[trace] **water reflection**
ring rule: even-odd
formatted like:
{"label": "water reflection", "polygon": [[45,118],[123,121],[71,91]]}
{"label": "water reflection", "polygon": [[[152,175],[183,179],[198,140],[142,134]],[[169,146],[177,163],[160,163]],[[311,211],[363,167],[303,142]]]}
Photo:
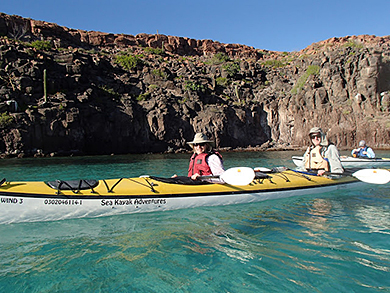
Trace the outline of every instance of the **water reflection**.
{"label": "water reflection", "polygon": [[306,233],[311,236],[315,236],[315,232],[320,232],[327,231],[330,225],[328,222],[328,216],[331,214],[332,206],[331,200],[320,198],[312,201],[308,207],[308,217],[301,221],[300,224],[305,227],[309,228],[309,230],[306,230]]}
{"label": "water reflection", "polygon": [[378,233],[390,235],[390,211],[389,206],[360,206],[356,212],[356,216],[364,226],[368,228],[368,233]]}

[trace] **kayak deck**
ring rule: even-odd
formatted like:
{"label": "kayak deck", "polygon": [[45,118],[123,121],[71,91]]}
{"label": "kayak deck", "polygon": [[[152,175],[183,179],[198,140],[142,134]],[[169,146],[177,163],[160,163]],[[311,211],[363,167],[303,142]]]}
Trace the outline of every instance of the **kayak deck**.
{"label": "kayak deck", "polygon": [[156,212],[189,208],[241,204],[325,192],[349,187],[352,184],[358,184],[358,180],[352,177],[346,176],[336,179],[298,173],[293,171],[283,171],[262,176],[258,176],[248,185],[241,186],[225,184],[200,184],[192,185],[169,183],[168,177],[164,179],[155,177],[125,178],[84,182],[79,180],[73,183],[60,181],[53,185],[45,182],[4,182],[0,187],[0,224],[24,222],[51,221],[80,218],[89,218],[137,213]]}
{"label": "kayak deck", "polygon": [[279,191],[295,189],[313,188],[323,186],[353,182],[358,180],[351,177],[342,177],[338,179],[331,179],[324,177],[301,174],[291,170],[270,174],[265,178],[254,179],[249,185],[243,186],[237,186],[226,184],[201,184],[192,185],[168,183],[160,181],[155,177],[126,178],[102,180],[96,181],[96,184],[85,187],[85,179],[80,181],[80,186],[84,184],[82,189],[75,186],[70,189],[67,182],[61,184],[67,188],[65,189],[50,187],[46,182],[5,182],[0,188],[0,196],[42,197],[53,198],[72,198],[76,199],[101,198],[162,197],[195,196],[200,196],[235,193],[256,193],[266,191]]}

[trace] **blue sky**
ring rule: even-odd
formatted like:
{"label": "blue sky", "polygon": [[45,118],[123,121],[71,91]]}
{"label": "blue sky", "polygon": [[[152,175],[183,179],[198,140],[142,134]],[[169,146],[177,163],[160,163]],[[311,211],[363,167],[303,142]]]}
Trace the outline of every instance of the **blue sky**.
{"label": "blue sky", "polygon": [[139,33],[159,34],[187,37],[195,39],[209,39],[225,43],[238,43],[261,49],[276,51],[298,51],[305,48],[313,43],[335,37],[366,34],[380,36],[390,35],[390,0],[310,0],[270,0],[266,1],[260,0],[187,0],[78,0],[0,0],[0,12],[18,15],[23,17],[52,22],[74,29],[91,30],[112,33],[119,33],[135,35]]}

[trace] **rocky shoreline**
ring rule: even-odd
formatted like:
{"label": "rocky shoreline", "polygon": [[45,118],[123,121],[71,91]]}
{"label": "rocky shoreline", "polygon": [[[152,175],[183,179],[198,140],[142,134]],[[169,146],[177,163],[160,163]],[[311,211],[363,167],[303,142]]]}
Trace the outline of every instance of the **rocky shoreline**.
{"label": "rocky shoreline", "polygon": [[303,149],[307,142],[307,131],[314,126],[321,126],[339,149],[352,149],[362,138],[375,149],[390,149],[390,38],[364,35],[330,39],[314,44],[299,52],[273,52],[236,44],[224,44],[208,40],[196,40],[173,36],[140,34],[135,36],[76,30],[41,21],[0,14],[0,149],[1,157],[57,156],[141,153],[171,153],[188,151],[186,144],[196,132],[205,132],[216,141],[217,148],[230,151],[238,150],[253,151]]}

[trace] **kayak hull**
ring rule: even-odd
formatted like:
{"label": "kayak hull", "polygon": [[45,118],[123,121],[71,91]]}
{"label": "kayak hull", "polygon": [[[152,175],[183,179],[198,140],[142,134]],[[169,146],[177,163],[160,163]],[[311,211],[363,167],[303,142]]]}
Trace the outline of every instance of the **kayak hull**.
{"label": "kayak hull", "polygon": [[[371,159],[367,158],[358,158],[342,156],[340,159],[342,166],[347,169],[350,168],[354,169],[355,168],[361,169],[366,168],[389,168],[390,166],[390,159],[380,158],[375,158]],[[293,163],[297,166],[302,166],[303,156],[292,156]]]}
{"label": "kayak hull", "polygon": [[[216,206],[249,203],[282,198],[327,192],[348,188],[361,182],[351,177],[343,177],[339,179],[330,179],[322,177],[302,175],[289,170],[278,174],[272,174],[271,178],[255,180],[247,186],[236,186],[225,184],[185,185],[164,183],[150,178],[129,178],[121,180],[112,180],[102,181],[93,189],[75,191],[69,190],[57,190],[50,187],[45,182],[7,182],[0,187],[0,224],[23,222],[50,221],[78,218],[88,218],[146,212],[154,212],[206,206]],[[110,187],[114,186],[117,182],[121,182],[110,191]]]}

